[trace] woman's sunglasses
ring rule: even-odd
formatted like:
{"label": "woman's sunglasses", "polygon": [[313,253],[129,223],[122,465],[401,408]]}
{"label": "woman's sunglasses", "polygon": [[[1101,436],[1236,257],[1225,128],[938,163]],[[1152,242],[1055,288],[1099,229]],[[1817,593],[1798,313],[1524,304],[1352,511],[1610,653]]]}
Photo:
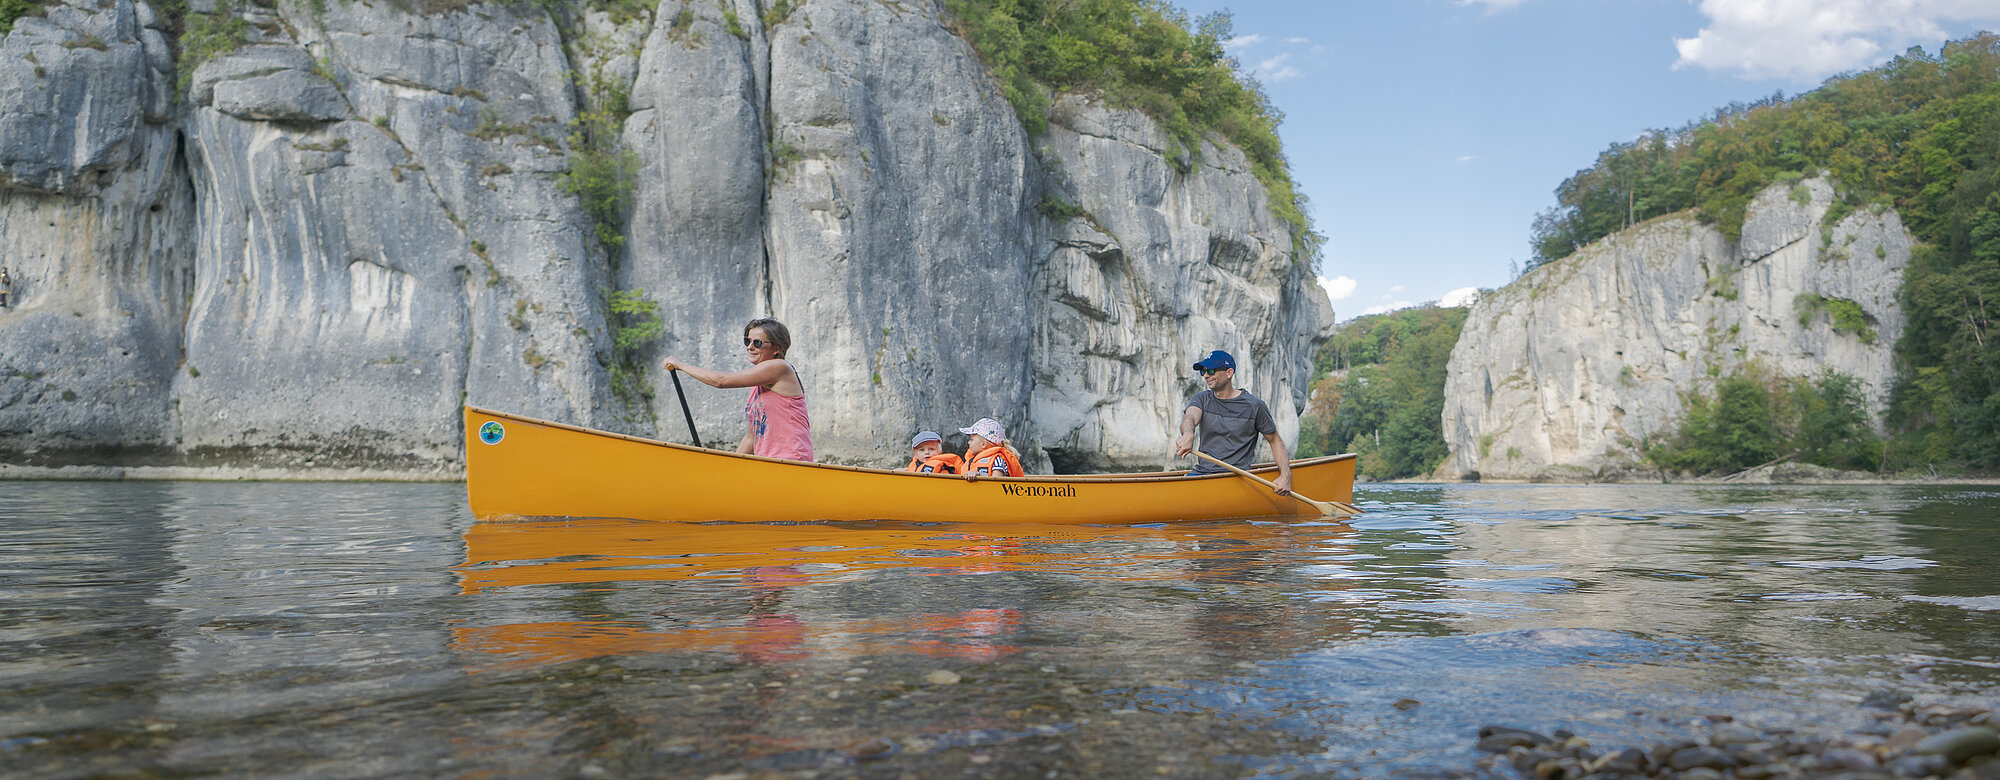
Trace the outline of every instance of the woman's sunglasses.
{"label": "woman's sunglasses", "polygon": [[765,346],[765,342],[760,339],[754,339],[745,337],[742,342],[746,346],[760,349]]}

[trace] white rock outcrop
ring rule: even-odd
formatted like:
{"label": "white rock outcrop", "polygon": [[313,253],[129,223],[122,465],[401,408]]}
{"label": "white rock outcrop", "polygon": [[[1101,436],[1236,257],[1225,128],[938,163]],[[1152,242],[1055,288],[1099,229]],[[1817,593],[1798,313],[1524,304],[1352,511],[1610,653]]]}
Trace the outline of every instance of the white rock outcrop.
{"label": "white rock outcrop", "polygon": [[[774,315],[792,327],[822,460],[898,464],[914,429],[951,430],[986,415],[1007,422],[1032,467],[1071,470],[1163,467],[1194,358],[1218,347],[1238,354],[1245,383],[1268,400],[1292,437],[1315,347],[1331,330],[1332,311],[1239,151],[1209,143],[1195,165],[1170,161],[1161,132],[1142,115],[1067,97],[1046,135],[1030,139],[969,46],[949,31],[937,1],[810,0],[781,17],[755,0],[663,4],[631,19],[594,11],[559,24],[536,5],[445,3],[418,14],[397,4],[299,3],[241,7],[243,44],[188,69],[177,64],[157,13],[143,0],[68,0],[0,37],[0,257],[15,278],[13,305],[0,311],[0,471],[74,464],[256,467],[448,476],[462,468],[458,408],[463,402],[685,442],[670,379],[655,367],[666,354],[722,369],[741,366],[740,328],[751,316]],[[638,169],[619,244],[599,241],[595,216],[564,179],[578,153],[578,118],[627,107],[615,145]],[[704,440],[725,447],[741,434],[743,392],[688,387]],[[610,296],[623,290],[658,301],[665,332],[655,341],[619,350]]]}
{"label": "white rock outcrop", "polygon": [[[1767,188],[1750,205],[1740,240],[1735,243],[1687,214],[1665,217],[1625,230],[1565,258],[1539,267],[1503,289],[1485,295],[1473,306],[1449,363],[1442,423],[1450,454],[1437,473],[1447,479],[1568,481],[1613,478],[1642,466],[1642,447],[1675,431],[1688,393],[1711,393],[1716,379],[1754,364],[1782,376],[1812,376],[1829,369],[1860,379],[1871,411],[1879,417],[1894,375],[1891,350],[1907,323],[1895,298],[1913,243],[1894,211],[1866,208],[1826,224],[1835,184],[1821,178]],[[1867,330],[1839,332],[1813,301],[1832,299],[1855,302],[1868,318]]]}

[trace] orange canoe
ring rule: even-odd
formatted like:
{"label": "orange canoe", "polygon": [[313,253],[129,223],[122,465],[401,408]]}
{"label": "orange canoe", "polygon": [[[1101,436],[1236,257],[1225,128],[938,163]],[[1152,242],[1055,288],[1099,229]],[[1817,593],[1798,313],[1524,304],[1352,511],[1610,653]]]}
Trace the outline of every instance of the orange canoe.
{"label": "orange canoe", "polygon": [[[1183,472],[1101,475],[1036,476],[970,481],[962,477],[780,460],[643,439],[466,406],[464,413],[468,494],[474,517],[595,517],[697,522],[850,521],[878,520],[1129,524],[1245,517],[1318,517],[1318,509],[1231,473],[1186,478]],[[1293,488],[1319,501],[1352,502],[1354,455],[1347,454],[1293,462]],[[1250,470],[1267,479],[1276,478],[1276,465],[1264,464]]]}

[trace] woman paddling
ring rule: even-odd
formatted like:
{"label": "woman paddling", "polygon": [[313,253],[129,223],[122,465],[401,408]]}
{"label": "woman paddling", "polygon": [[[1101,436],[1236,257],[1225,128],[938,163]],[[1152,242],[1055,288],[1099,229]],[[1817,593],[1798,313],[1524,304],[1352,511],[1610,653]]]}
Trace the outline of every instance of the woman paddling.
{"label": "woman paddling", "polygon": [[663,363],[663,368],[686,373],[697,380],[717,388],[753,388],[746,406],[748,428],[737,449],[739,453],[810,462],[814,457],[803,387],[797,372],[784,357],[792,342],[788,329],[775,319],[758,318],[745,325],[743,343],[752,367],[731,374],[692,366],[670,356]]}

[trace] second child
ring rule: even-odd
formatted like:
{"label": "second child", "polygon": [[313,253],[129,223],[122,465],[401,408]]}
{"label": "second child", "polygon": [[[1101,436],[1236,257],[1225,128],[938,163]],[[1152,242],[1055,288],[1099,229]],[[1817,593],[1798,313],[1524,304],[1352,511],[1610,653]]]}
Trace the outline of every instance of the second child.
{"label": "second child", "polygon": [[923,473],[960,474],[964,472],[964,462],[957,454],[941,452],[943,443],[939,434],[933,431],[926,430],[919,433],[912,440],[913,453],[912,460],[903,470]]}
{"label": "second child", "polygon": [[970,436],[964,473],[969,479],[984,476],[1003,477],[1024,477],[1025,472],[1014,449],[1008,444],[1004,427],[992,418],[981,418],[972,425],[958,430]]}

